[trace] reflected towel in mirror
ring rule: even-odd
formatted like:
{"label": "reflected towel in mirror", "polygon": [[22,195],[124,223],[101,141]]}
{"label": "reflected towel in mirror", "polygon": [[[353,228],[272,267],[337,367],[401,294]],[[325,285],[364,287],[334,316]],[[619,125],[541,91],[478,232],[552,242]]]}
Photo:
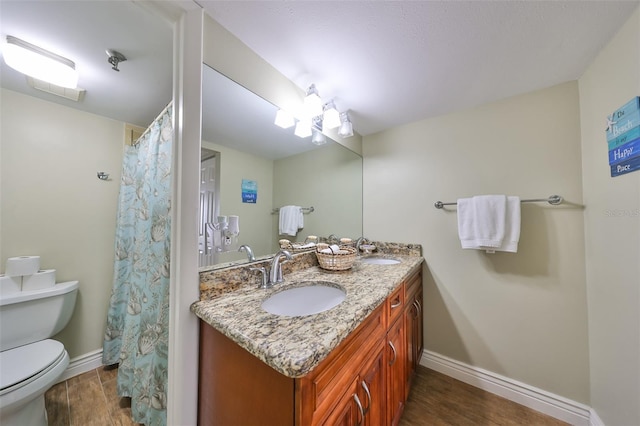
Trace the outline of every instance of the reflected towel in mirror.
{"label": "reflected towel in mirror", "polygon": [[295,236],[300,228],[301,230],[304,225],[304,221],[302,209],[300,206],[295,206],[292,205],[279,208],[279,235],[286,235]]}

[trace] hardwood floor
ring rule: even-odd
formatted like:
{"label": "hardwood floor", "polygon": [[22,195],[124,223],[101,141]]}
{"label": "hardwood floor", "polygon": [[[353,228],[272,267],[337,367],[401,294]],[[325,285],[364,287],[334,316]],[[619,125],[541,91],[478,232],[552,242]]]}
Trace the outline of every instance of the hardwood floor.
{"label": "hardwood floor", "polygon": [[568,424],[561,421],[457,380],[420,365],[412,386],[412,388],[399,426],[420,426],[453,425],[457,426],[472,425],[483,425],[520,426],[524,425],[547,426],[564,425]]}
{"label": "hardwood floor", "polygon": [[69,379],[54,386],[45,395],[45,403],[49,426],[132,426],[138,424],[131,420],[130,399],[118,397],[116,392],[117,368],[102,367]]}
{"label": "hardwood floor", "polygon": [[[521,426],[525,425],[546,426],[566,425],[566,423],[540,413],[421,366],[418,371],[399,426],[480,425]],[[130,399],[117,397],[116,382],[117,369],[100,368],[72,378],[56,385],[45,394],[46,407],[50,426],[129,426],[138,425],[130,419]]]}

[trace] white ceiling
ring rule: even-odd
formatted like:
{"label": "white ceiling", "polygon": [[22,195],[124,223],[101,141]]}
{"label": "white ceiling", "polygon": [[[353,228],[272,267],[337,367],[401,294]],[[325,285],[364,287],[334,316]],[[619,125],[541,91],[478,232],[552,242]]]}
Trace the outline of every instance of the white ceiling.
{"label": "white ceiling", "polygon": [[[74,61],[80,76],[78,86],[86,91],[84,100],[78,103],[31,88],[27,85],[25,76],[10,68],[2,60],[0,69],[1,87],[143,127],[147,127],[172,99],[173,43],[173,29],[169,23],[151,12],[139,2],[86,0],[80,1],[31,0],[25,1],[0,0],[0,45],[4,43],[7,35],[11,35],[51,51]],[[119,64],[119,72],[112,70],[106,53],[106,49],[113,49],[122,53],[128,60]]]}
{"label": "white ceiling", "polygon": [[404,123],[439,115],[577,79],[638,5],[638,1],[282,1],[219,1],[197,0],[212,17],[268,62],[303,89],[314,82],[323,99],[334,98],[339,109],[350,109],[354,128],[363,136]]}
{"label": "white ceiling", "polygon": [[[638,5],[640,1],[223,1],[197,0],[210,15],[267,61],[302,88],[314,82],[324,99],[334,98],[339,109],[350,109],[355,130],[364,135],[409,122],[475,106],[491,101],[577,79]],[[0,32],[3,39],[8,33],[74,60],[80,73],[80,86],[88,91],[83,102],[76,103],[27,87],[24,76],[1,64],[0,75],[3,87],[141,126],[147,126],[171,99],[172,31],[170,25],[141,1],[62,1],[58,0],[22,1],[0,0]],[[118,50],[128,58],[116,73],[107,62],[106,48]]]}

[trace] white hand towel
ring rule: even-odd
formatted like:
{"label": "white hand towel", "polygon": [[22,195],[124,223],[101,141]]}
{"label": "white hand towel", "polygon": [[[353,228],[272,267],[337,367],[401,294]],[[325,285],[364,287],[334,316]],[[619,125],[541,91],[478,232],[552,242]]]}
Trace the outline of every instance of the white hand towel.
{"label": "white hand towel", "polygon": [[505,234],[505,225],[507,197],[504,195],[488,195],[486,196],[476,196],[471,198],[461,199],[457,200],[458,218],[458,231],[461,244],[463,249],[490,249],[501,248]]}
{"label": "white hand towel", "polygon": [[284,206],[279,209],[279,234],[286,235],[295,236],[299,229],[303,228],[303,217],[302,210],[300,206]]}
{"label": "white hand towel", "polygon": [[502,245],[494,250],[498,251],[512,252],[515,253],[517,252],[521,229],[521,199],[517,196],[507,196],[507,204],[505,222],[505,231]]}

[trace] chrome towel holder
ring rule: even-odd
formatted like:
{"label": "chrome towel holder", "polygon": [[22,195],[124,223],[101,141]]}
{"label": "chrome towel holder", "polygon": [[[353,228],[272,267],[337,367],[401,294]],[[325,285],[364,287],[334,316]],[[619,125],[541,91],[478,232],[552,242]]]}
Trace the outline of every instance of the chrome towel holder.
{"label": "chrome towel holder", "polygon": [[[537,199],[522,199],[520,203],[537,202],[547,202],[552,205],[557,205],[561,204],[564,200],[562,196],[556,195],[552,195],[547,198]],[[447,205],[457,205],[457,202],[450,202],[444,203],[440,201],[434,203],[435,208],[440,209]]]}

